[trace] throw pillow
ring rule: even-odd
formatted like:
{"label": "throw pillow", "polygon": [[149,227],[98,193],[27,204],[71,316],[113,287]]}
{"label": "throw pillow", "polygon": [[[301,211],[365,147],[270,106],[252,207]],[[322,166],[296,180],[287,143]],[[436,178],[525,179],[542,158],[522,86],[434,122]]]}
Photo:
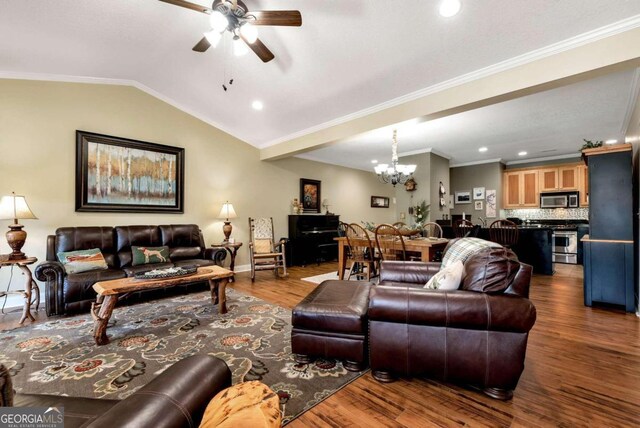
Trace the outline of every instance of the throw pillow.
{"label": "throw pillow", "polygon": [[208,404],[201,421],[200,428],[262,427],[281,427],[281,413],[279,407],[279,397],[266,385],[258,381],[250,381],[234,385],[218,393]]}
{"label": "throw pillow", "polygon": [[516,255],[512,250],[504,248],[488,248],[469,258],[465,264],[466,275],[462,284],[462,289],[470,291],[489,293],[502,293],[507,289],[515,277],[520,267],[520,264]]}
{"label": "throw pillow", "polygon": [[169,262],[169,246],[153,247],[133,246],[131,247],[132,255],[132,266]]}
{"label": "throw pillow", "polygon": [[94,249],[73,251],[67,252],[59,252],[57,255],[58,259],[63,265],[67,274],[72,274],[96,270],[104,270],[109,268],[99,248]]}
{"label": "throw pillow", "polygon": [[272,251],[272,240],[270,239],[254,239],[254,251],[256,254],[271,253]]}
{"label": "throw pillow", "polygon": [[426,284],[424,288],[426,289],[441,290],[457,290],[460,286],[464,273],[464,265],[460,260],[454,262],[447,267],[442,269],[433,276]]}
{"label": "throw pillow", "polygon": [[442,268],[446,267],[458,260],[465,264],[468,258],[477,253],[487,248],[503,248],[500,244],[478,238],[460,238],[453,240],[447,247],[442,262]]}

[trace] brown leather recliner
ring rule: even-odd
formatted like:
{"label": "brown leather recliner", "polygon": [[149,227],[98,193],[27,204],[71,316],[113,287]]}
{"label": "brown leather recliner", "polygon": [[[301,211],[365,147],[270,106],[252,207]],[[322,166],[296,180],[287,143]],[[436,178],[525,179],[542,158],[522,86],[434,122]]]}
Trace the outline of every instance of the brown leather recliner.
{"label": "brown leather recliner", "polygon": [[195,355],[179,361],[142,388],[121,401],[39,394],[17,394],[12,398],[10,377],[3,371],[4,367],[0,366],[0,405],[19,407],[64,407],[64,424],[65,428],[84,427],[130,427],[134,428],[193,427],[198,426],[207,405],[217,393],[231,385],[231,373],[224,360],[208,355]]}
{"label": "brown leather recliner", "polygon": [[489,396],[503,400],[510,399],[524,368],[524,364],[528,333],[535,323],[536,311],[528,296],[532,267],[521,263],[510,250],[493,248],[482,251],[465,262],[465,276],[459,291],[442,291],[423,289],[424,285],[440,268],[440,263],[383,261],[380,276],[380,285],[371,289],[368,315],[369,321],[370,362],[373,377],[382,382],[392,381],[397,376],[421,376],[479,387]]}

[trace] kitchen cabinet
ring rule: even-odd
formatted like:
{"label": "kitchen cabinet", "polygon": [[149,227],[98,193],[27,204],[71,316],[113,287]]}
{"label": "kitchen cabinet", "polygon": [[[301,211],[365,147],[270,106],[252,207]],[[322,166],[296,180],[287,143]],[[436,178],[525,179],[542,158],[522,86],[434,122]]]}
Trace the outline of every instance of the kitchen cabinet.
{"label": "kitchen cabinet", "polygon": [[522,171],[504,172],[504,181],[503,188],[504,194],[505,208],[534,207],[539,206],[538,170],[520,170]]}
{"label": "kitchen cabinet", "polygon": [[573,191],[578,190],[579,176],[578,170],[579,166],[571,164],[571,165],[549,168],[545,168],[539,169],[539,191],[542,192],[567,191]]}
{"label": "kitchen cabinet", "polygon": [[589,194],[588,171],[588,167],[584,165],[580,165],[577,167],[578,179],[578,187],[580,202],[579,200],[580,207],[589,207]]}

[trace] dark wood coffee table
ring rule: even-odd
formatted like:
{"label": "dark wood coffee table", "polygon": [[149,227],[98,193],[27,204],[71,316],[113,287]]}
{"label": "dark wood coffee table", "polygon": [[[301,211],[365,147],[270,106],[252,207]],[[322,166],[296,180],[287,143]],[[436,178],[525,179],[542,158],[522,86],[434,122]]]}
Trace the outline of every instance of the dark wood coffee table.
{"label": "dark wood coffee table", "polygon": [[91,314],[94,320],[94,338],[97,345],[104,345],[110,343],[106,333],[107,325],[117,301],[120,296],[137,291],[169,287],[177,285],[205,281],[209,281],[213,305],[218,304],[220,314],[226,313],[226,285],[233,276],[233,272],[219,266],[198,267],[197,273],[191,275],[162,279],[143,279],[127,278],[98,282],[94,284],[93,288],[98,295],[96,302],[92,303]]}

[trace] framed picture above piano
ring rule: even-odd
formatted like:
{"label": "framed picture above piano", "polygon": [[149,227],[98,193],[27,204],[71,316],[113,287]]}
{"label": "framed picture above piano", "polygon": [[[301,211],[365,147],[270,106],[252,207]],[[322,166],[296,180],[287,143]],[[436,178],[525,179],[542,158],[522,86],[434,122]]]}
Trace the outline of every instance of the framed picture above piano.
{"label": "framed picture above piano", "polygon": [[300,178],[300,199],[304,213],[321,213],[321,181],[303,178]]}

